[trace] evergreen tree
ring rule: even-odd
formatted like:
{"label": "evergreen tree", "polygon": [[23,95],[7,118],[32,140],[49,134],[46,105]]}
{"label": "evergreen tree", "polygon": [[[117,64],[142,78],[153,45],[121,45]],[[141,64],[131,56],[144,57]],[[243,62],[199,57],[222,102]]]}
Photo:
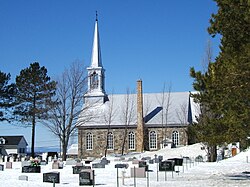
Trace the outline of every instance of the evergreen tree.
{"label": "evergreen tree", "polygon": [[211,24],[208,31],[213,37],[218,34],[221,35],[220,53],[214,62],[210,62],[206,72],[202,73],[191,68],[190,74],[195,80],[193,84],[195,90],[199,91],[199,93],[192,96],[201,104],[201,115],[199,116],[198,123],[194,127],[197,131],[197,135],[202,141],[206,141],[209,145],[213,146],[227,142],[227,143],[239,141],[244,148],[247,144],[247,139],[250,135],[249,123],[250,119],[250,64],[249,60],[250,46],[249,42],[250,38],[249,33],[249,9],[250,5],[247,0],[237,0],[233,1],[229,0],[215,0],[219,8],[217,14],[213,14],[210,22]]}
{"label": "evergreen tree", "polygon": [[8,110],[14,103],[14,99],[13,95],[15,90],[15,85],[13,84],[8,84],[9,81],[11,77],[10,74],[6,74],[6,73],[0,71],[0,121],[2,121],[7,120],[5,121],[10,121],[10,116],[7,114],[9,114]]}
{"label": "evergreen tree", "polygon": [[37,62],[30,64],[31,67],[21,70],[20,74],[16,78],[16,85],[17,89],[16,100],[17,103],[14,109],[14,114],[18,121],[24,124],[32,127],[32,135],[31,156],[35,157],[34,156],[35,134],[35,127],[38,120],[42,120],[47,118],[47,113],[49,109],[48,104],[53,102],[51,98],[55,93],[56,86],[56,82],[50,80],[50,78],[47,74],[47,70],[44,66],[40,67],[39,63]]}

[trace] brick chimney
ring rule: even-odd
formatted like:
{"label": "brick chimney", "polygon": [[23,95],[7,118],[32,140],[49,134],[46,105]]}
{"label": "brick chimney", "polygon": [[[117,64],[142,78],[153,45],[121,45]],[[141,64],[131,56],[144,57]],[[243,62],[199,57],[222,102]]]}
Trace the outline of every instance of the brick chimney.
{"label": "brick chimney", "polygon": [[136,151],[139,152],[143,152],[144,150],[144,128],[143,111],[143,102],[142,85],[142,80],[138,80],[137,83],[137,127],[136,144]]}

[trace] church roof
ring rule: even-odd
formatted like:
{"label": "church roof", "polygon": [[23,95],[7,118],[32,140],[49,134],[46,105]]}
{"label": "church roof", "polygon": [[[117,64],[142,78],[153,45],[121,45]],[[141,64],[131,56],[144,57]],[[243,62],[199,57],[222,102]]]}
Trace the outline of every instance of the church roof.
{"label": "church roof", "polygon": [[[195,116],[199,115],[199,109],[197,105],[190,96],[190,92],[173,92],[169,93],[143,93],[143,111],[144,119],[146,126],[155,127],[164,125],[171,126],[185,126],[191,122],[195,121]],[[98,104],[94,106],[90,106],[88,109],[83,111],[79,118],[79,126],[89,128],[93,127],[98,128],[103,128],[108,126],[109,124],[113,127],[118,127],[126,125],[131,126],[135,126],[137,122],[137,94],[115,94],[108,96],[109,100],[103,104]],[[83,120],[84,116],[88,116],[88,120]],[[89,116],[94,116],[90,119]]]}

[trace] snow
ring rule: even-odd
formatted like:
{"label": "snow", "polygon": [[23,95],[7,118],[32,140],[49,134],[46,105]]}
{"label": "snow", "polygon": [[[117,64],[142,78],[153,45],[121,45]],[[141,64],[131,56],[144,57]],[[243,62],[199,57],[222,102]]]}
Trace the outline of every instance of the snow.
{"label": "snow", "polygon": [[[172,172],[168,172],[165,179],[165,172],[158,172],[158,182],[157,179],[157,164],[149,164],[149,170],[153,170],[153,172],[149,172],[149,178],[147,184],[147,178],[136,178],[136,187],[146,187],[148,183],[150,187],[165,187],[163,186],[174,187],[179,186],[183,187],[220,186],[234,187],[241,186],[250,186],[250,163],[248,163],[248,158],[250,158],[250,150],[240,153],[234,157],[214,163],[204,162],[199,162],[184,163],[183,166],[176,167],[176,170],[180,171],[178,175],[175,171],[172,178]],[[0,186],[19,187],[52,187],[53,183],[47,183],[43,182],[43,173],[55,171],[60,171],[60,184],[55,184],[56,187],[70,187],[79,186],[79,175],[73,174],[71,165],[65,165],[63,169],[51,169],[52,162],[45,166],[41,166],[41,173],[21,173],[21,162],[13,162],[13,169],[8,169],[4,168],[4,171],[0,171]],[[111,163],[107,165],[105,169],[99,168],[94,169],[95,171],[95,182],[97,187],[113,187],[117,186],[117,170],[114,166],[118,163],[129,163],[129,169],[118,169],[119,175],[119,187],[134,186],[134,178],[130,178],[130,169],[137,165],[132,165],[132,162],[118,161],[118,157],[108,156]],[[201,149],[202,145],[200,144],[195,144],[193,145],[171,149],[165,149],[153,152],[146,152],[141,154],[133,153],[135,154],[126,155],[125,159],[135,157],[140,158],[148,156],[154,159],[154,155],[162,155],[166,159],[176,157],[190,157],[192,160],[199,155],[205,157],[205,151]],[[19,175],[24,175],[28,176],[28,181],[23,181],[18,179]],[[124,185],[122,183],[122,172],[125,172]],[[0,163],[1,164],[5,165],[5,163]]]}

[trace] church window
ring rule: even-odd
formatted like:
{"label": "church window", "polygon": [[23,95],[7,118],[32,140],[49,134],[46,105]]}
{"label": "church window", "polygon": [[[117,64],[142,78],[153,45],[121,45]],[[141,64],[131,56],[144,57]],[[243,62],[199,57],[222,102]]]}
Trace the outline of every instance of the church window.
{"label": "church window", "polygon": [[135,148],[135,136],[134,132],[129,132],[128,137],[128,146],[129,150],[134,150]]}
{"label": "church window", "polygon": [[175,146],[179,145],[179,132],[177,131],[173,131],[172,134],[172,141]]}
{"label": "church window", "polygon": [[88,150],[92,150],[93,148],[93,137],[92,133],[87,133],[86,138],[86,149]]}
{"label": "church window", "polygon": [[157,149],[157,135],[155,131],[151,131],[149,135],[149,148],[152,149]]}
{"label": "church window", "polygon": [[114,149],[114,144],[113,137],[113,133],[111,132],[109,132],[107,138],[107,149],[111,149],[109,150]]}
{"label": "church window", "polygon": [[90,82],[91,88],[94,89],[98,88],[98,75],[95,71],[92,75],[91,73]]}

